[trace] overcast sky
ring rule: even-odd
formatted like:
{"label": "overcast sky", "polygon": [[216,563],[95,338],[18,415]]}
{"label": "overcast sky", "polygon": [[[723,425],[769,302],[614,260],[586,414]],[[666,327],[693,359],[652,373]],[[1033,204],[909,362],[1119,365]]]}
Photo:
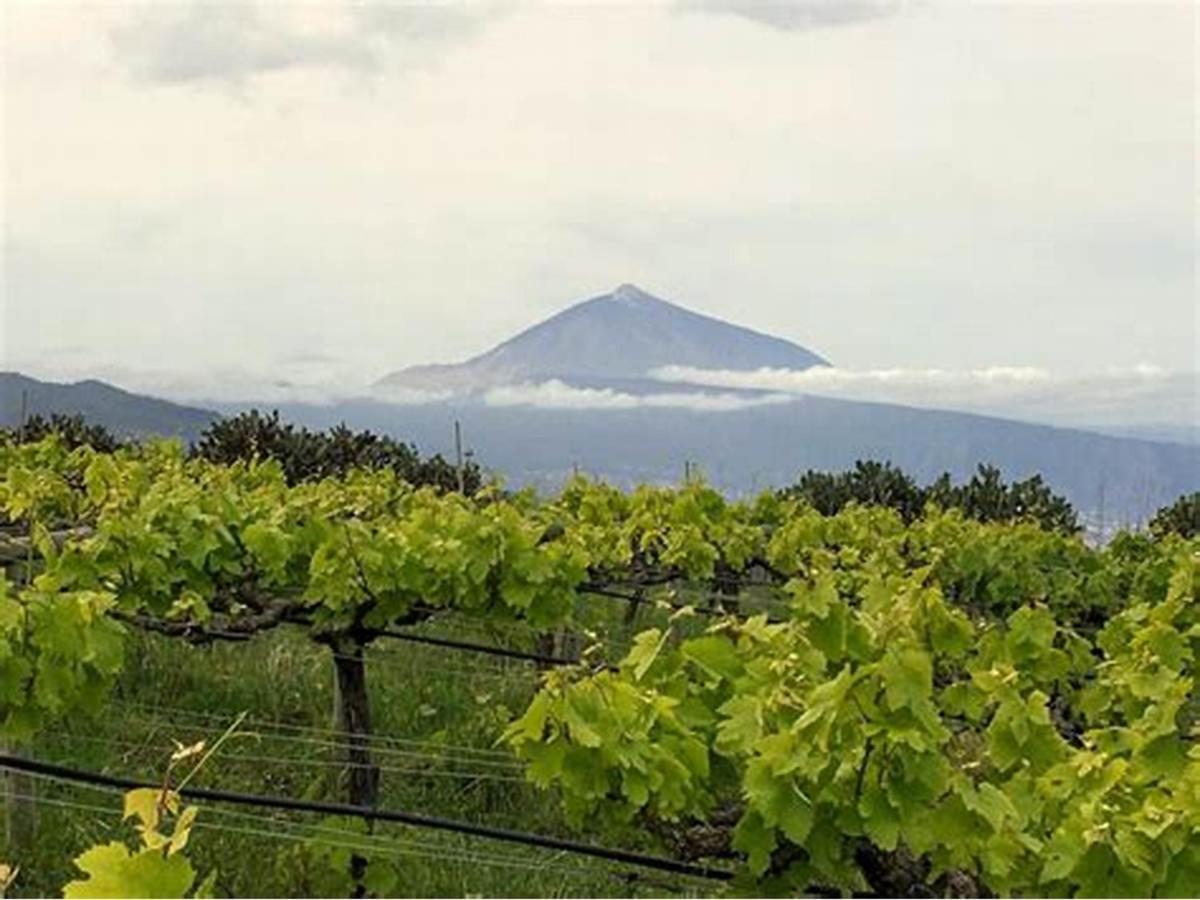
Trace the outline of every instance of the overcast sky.
{"label": "overcast sky", "polygon": [[741,0],[577,4],[513,3],[431,7],[391,3],[83,4],[8,1],[4,6],[4,366],[44,374],[255,378],[371,380],[403,365],[468,357],[572,302],[629,281],[692,308],[801,342],[846,369],[1034,367],[1072,377],[1141,365],[1176,373],[1200,368],[1195,289],[1195,12],[1191,3],[899,3],[859,0],[765,4]]}

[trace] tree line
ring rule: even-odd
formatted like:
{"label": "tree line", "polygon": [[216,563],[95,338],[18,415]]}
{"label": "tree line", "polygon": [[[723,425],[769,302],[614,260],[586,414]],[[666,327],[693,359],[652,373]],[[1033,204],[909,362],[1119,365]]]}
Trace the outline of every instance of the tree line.
{"label": "tree line", "polygon": [[[966,517],[983,522],[1033,520],[1045,529],[1067,533],[1081,532],[1078,514],[1067,499],[1053,492],[1040,475],[1007,483],[999,469],[983,463],[969,480],[955,485],[948,472],[922,486],[912,476],[888,462],[859,459],[851,469],[841,472],[805,471],[794,484],[779,490],[781,496],[803,500],[824,515],[834,515],[851,504],[892,508],[908,523],[921,516],[928,505],[961,511]],[[193,456],[217,463],[270,459],[279,462],[289,485],[343,475],[354,468],[391,469],[412,484],[450,491],[459,489],[459,468],[440,454],[422,456],[414,445],[366,430],[356,431],[343,424],[321,431],[282,422],[277,410],[267,414],[252,410],[216,421],[205,430],[190,451]],[[109,453],[127,443],[102,425],[86,421],[82,416],[57,414],[31,416],[21,428],[0,429],[0,441],[35,442],[53,433],[69,448],[85,445]],[[1172,533],[1189,538],[1200,534],[1200,491],[1185,495],[1158,510],[1149,523],[1150,532],[1159,536]],[[485,473],[479,462],[468,454],[461,467],[462,489],[472,494],[484,485]]]}

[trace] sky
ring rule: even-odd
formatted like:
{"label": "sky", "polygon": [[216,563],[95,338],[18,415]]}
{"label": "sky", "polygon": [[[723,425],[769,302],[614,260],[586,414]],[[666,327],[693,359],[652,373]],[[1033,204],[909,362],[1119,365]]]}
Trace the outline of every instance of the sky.
{"label": "sky", "polygon": [[927,398],[982,371],[1040,371],[1058,388],[1163,378],[1186,400],[1158,418],[1195,413],[1197,343],[1195,121],[1196,10],[1191,3],[1033,2],[655,0],[633,3],[85,3],[11,1],[3,5],[4,240],[0,367],[48,377],[101,377],[178,396],[253,393],[274,382],[350,391],[403,366],[472,356],[571,303],[629,282],[690,308],[797,341],[828,358],[869,397],[882,386],[877,372],[902,372]]}

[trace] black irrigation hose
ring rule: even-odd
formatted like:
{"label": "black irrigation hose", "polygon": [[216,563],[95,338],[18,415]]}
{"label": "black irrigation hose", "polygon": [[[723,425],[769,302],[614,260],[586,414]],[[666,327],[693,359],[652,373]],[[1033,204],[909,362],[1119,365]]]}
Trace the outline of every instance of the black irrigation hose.
{"label": "black irrigation hose", "polygon": [[[704,866],[661,857],[536,834],[482,825],[400,810],[378,809],[342,803],[320,802],[185,786],[178,793],[183,797],[203,801],[254,807],[352,817],[392,822],[583,855],[629,865],[719,881],[730,881],[734,875],[729,870]],[[0,768],[29,773],[81,784],[125,790],[163,787],[152,782],[81,770],[7,754],[0,754]]]}

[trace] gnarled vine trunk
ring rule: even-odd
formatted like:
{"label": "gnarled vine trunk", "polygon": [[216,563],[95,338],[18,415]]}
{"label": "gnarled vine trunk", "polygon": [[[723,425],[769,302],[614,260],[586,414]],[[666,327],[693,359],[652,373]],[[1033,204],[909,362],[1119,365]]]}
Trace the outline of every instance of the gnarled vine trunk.
{"label": "gnarled vine trunk", "polygon": [[[380,770],[373,760],[370,746],[372,727],[363,644],[348,640],[337,642],[333,646],[340,729],[344,734],[346,746],[347,780],[347,801],[352,805],[374,808],[378,802]],[[366,858],[356,855],[351,859],[351,874],[358,885],[355,896],[366,896],[362,881],[368,864]],[[368,829],[373,823],[368,820]]]}

